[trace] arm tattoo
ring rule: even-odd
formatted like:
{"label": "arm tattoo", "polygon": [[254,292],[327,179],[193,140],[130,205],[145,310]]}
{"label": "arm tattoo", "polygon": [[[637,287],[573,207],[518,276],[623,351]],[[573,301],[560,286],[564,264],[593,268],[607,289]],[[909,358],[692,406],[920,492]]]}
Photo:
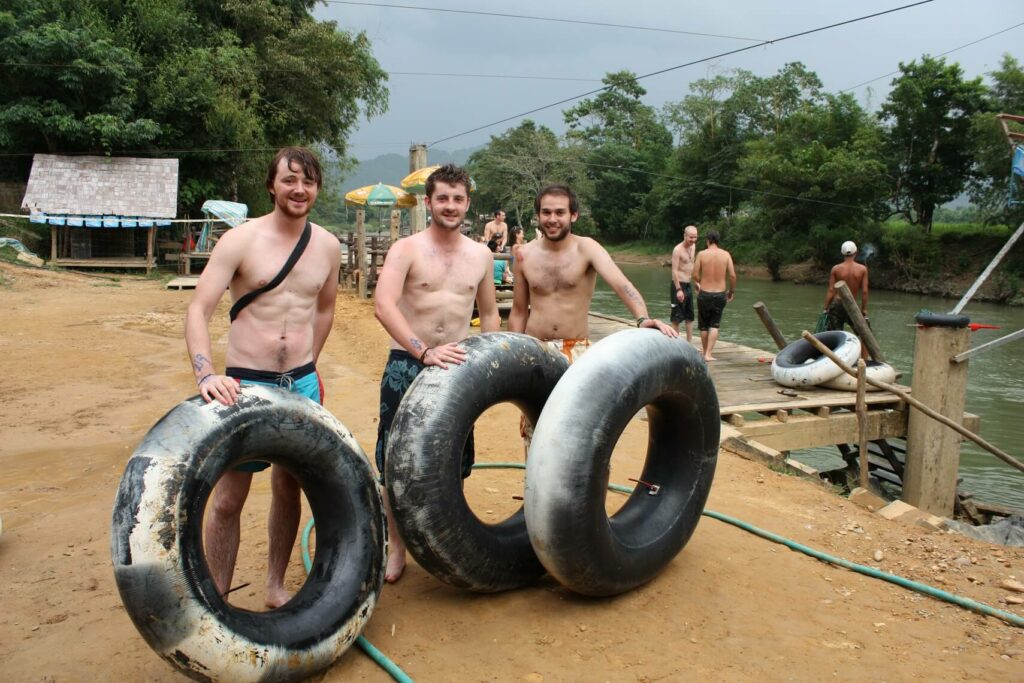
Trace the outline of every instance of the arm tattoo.
{"label": "arm tattoo", "polygon": [[201,354],[196,354],[192,362],[193,367],[196,372],[198,372],[208,365],[212,365],[210,359]]}
{"label": "arm tattoo", "polygon": [[627,287],[624,291],[625,295],[630,299],[638,302],[643,300],[636,291],[631,287]]}
{"label": "arm tattoo", "polygon": [[410,345],[419,352],[423,348],[423,344],[419,339],[414,337],[410,339]]}

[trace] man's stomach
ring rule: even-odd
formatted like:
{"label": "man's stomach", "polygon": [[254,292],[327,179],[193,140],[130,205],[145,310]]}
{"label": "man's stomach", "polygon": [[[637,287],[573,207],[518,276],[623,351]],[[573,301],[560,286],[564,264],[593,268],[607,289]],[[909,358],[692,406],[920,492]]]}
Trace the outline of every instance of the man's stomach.
{"label": "man's stomach", "polygon": [[229,331],[226,365],[251,369],[284,372],[313,361],[313,331],[311,325],[301,326],[292,324],[280,323],[270,328],[262,326],[240,324],[237,319]]}

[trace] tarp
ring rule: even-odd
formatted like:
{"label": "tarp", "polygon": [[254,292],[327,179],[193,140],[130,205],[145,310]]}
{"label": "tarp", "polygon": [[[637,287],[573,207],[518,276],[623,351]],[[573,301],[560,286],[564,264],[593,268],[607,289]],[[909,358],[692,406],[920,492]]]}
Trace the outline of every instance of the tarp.
{"label": "tarp", "polygon": [[226,223],[232,227],[236,227],[246,221],[248,208],[245,204],[221,200],[207,200],[201,207],[202,212],[209,217],[217,219]]}

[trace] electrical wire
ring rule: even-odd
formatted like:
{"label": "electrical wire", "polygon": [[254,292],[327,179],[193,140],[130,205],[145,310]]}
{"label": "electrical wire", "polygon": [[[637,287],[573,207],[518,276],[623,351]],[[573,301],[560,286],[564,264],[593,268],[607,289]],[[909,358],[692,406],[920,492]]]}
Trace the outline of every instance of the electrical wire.
{"label": "electrical wire", "polygon": [[498,18],[550,22],[644,31],[657,32],[756,42],[763,39],[664,28],[601,22],[585,20],[557,18],[483,11],[433,7],[338,0],[322,0],[328,4],[374,7],[379,8],[423,11],[493,17]]}
{"label": "electrical wire", "polygon": [[[897,12],[933,2],[935,0],[921,0],[910,4],[811,29],[764,41],[757,44],[723,52],[707,57],[637,76],[637,81],[691,66],[765,46],[774,44],[819,32]],[[431,142],[429,147],[507,122],[520,119],[525,116],[608,90],[613,86],[606,86],[542,106],[449,136]]]}

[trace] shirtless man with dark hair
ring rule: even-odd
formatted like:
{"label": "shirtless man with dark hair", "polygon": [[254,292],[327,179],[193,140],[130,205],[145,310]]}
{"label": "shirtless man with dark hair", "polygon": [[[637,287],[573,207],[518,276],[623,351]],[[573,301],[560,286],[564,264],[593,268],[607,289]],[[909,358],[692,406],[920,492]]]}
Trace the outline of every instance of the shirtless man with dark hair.
{"label": "shirtless man with dark hair", "polygon": [[848,324],[853,327],[841,302],[836,296],[835,286],[840,281],[845,282],[850,292],[855,298],[858,292],[861,299],[860,308],[864,318],[868,319],[868,270],[866,266],[856,262],[857,246],[853,241],[845,241],[840,248],[845,260],[831,269],[828,289],[824,303],[824,311],[827,315],[826,330],[841,330]]}
{"label": "shirtless man with dark hair", "polygon": [[706,236],[707,248],[699,253],[694,265],[692,280],[696,285],[699,292],[697,299],[698,309],[698,320],[703,352],[703,357],[706,362],[715,360],[712,354],[718,336],[723,312],[727,303],[733,300],[737,279],[733,261],[729,252],[719,247],[719,232],[712,230]]}
{"label": "shirtless man with dark hair", "polygon": [[598,274],[616,293],[636,319],[637,327],[655,328],[667,336],[676,337],[679,333],[658,320],[650,318],[643,298],[614,262],[606,250],[593,239],[572,234],[572,225],[579,217],[578,200],[571,189],[563,185],[550,185],[541,190],[534,203],[538,219],[538,232],[543,238],[521,246],[517,251],[514,269],[514,299],[508,325],[509,331],[525,333],[550,343],[571,360],[590,345],[588,314]]}
{"label": "shirtless man with dark hair", "polygon": [[[384,478],[388,435],[399,403],[415,377],[426,366],[434,365],[447,369],[450,364],[461,364],[467,352],[457,344],[468,336],[475,298],[480,315],[482,332],[498,331],[500,323],[493,280],[493,258],[487,247],[461,234],[459,230],[469,207],[469,177],[464,170],[449,164],[438,169],[427,179],[425,203],[433,218],[426,230],[395,242],[388,252],[375,289],[375,315],[391,337],[391,350],[381,383],[381,409],[375,460],[380,474]],[[387,505],[390,546],[385,578],[391,584],[399,579],[406,565],[406,548]],[[463,460],[463,476],[468,476],[473,456],[471,435]]]}
{"label": "shirtless man with dark hair", "polygon": [[[280,150],[270,165],[266,185],[274,204],[273,212],[227,231],[216,244],[197,284],[185,321],[185,339],[199,391],[205,400],[231,405],[247,384],[280,385],[322,403],[322,387],[315,366],[333,323],[341,254],[339,241],[324,229],[307,221],[323,180],[317,158],[307,149],[291,147]],[[267,462],[247,462],[224,474],[216,485],[204,526],[206,557],[213,580],[222,595],[230,589],[239,543],[241,510],[249,492],[253,472],[267,469]],[[265,605],[276,609],[292,597],[284,588],[284,577],[297,532],[300,514],[300,489],[296,480],[284,469],[276,465],[271,468],[272,502],[268,521],[269,549]],[[221,298],[228,287],[234,301],[223,375],[213,366],[209,323]],[[303,239],[309,239],[305,249],[281,284],[254,297],[247,296],[272,281]]]}
{"label": "shirtless man with dark hair", "polygon": [[498,252],[502,252],[507,242],[508,232],[508,227],[505,221],[506,213],[501,209],[497,209],[494,214],[494,219],[485,225],[482,242],[486,244],[492,240],[497,240]]}

